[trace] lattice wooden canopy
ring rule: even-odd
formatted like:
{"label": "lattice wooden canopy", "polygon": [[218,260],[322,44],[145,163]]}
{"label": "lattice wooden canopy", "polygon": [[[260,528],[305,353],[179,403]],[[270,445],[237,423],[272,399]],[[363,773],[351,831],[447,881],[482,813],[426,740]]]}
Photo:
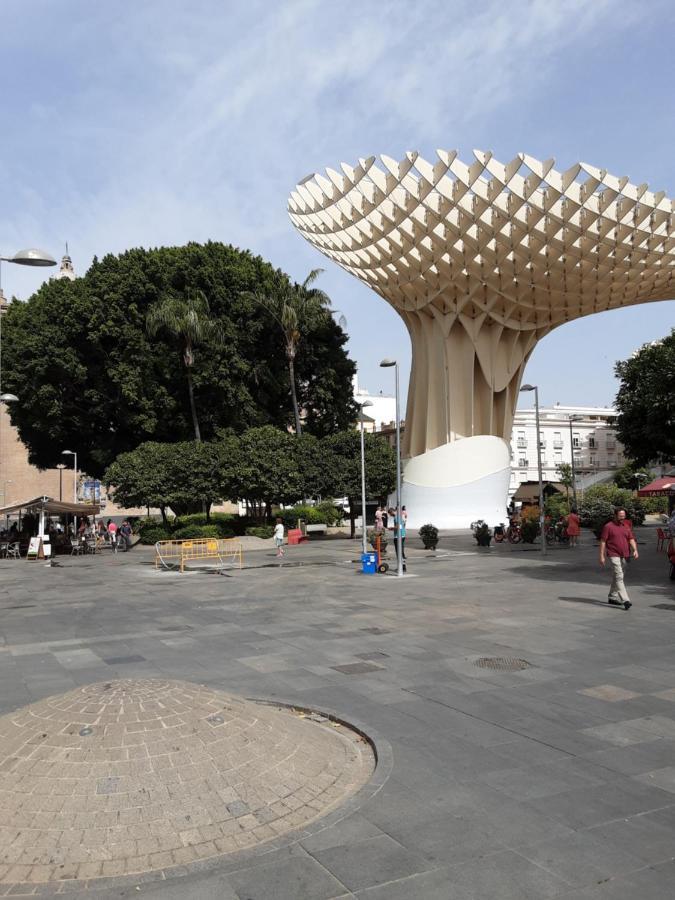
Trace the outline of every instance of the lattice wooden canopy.
{"label": "lattice wooden canopy", "polygon": [[[467,167],[453,151],[437,151],[439,160],[434,166],[412,151],[399,162],[387,157],[362,159],[355,168],[342,163],[342,174],[327,168],[327,177],[315,174],[303,180],[289,198],[289,215],[294,225],[313,246],[374,289],[403,315],[413,340],[413,371],[407,417],[406,449],[413,454],[471,434],[496,434],[508,438],[523,367],[537,340],[558,325],[584,315],[643,302],[673,298],[675,294],[675,234],[673,230],[674,202],[664,196],[582,162],[558,173],[552,159],[542,162],[522,153],[505,166],[488,152],[474,151],[476,161]],[[441,392],[432,383],[440,378],[445,382]]]}

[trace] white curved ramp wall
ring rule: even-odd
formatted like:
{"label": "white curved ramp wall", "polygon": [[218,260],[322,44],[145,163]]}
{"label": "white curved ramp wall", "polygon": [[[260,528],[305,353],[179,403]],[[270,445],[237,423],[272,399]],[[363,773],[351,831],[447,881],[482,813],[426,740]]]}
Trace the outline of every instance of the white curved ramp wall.
{"label": "white curved ramp wall", "polygon": [[483,519],[492,526],[505,520],[510,471],[510,446],[500,438],[484,435],[456,441],[436,448],[404,462],[402,500],[407,509],[409,529],[416,529],[427,523],[446,529],[468,527],[472,521]]}

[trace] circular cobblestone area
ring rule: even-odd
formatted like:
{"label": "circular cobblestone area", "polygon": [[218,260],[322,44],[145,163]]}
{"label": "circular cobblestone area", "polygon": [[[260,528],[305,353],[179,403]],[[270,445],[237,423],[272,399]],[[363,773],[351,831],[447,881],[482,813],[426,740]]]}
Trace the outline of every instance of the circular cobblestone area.
{"label": "circular cobblestone area", "polygon": [[349,729],[325,719],[242,699],[197,685],[169,680],[123,680],[89,685],[0,717],[0,884],[36,884],[67,879],[83,880],[163,869],[255,846],[303,826],[336,807],[366,782],[374,770],[374,759],[370,745]]}

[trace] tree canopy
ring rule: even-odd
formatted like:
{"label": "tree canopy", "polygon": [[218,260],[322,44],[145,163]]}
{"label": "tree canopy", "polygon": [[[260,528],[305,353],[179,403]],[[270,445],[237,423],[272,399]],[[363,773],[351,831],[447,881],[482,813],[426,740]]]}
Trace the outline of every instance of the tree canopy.
{"label": "tree canopy", "polygon": [[616,363],[615,371],[620,380],[620,386],[616,399],[616,406],[619,413],[617,425],[617,436],[624,446],[627,454],[640,467],[652,461],[668,462],[675,459],[675,328],[663,340],[644,345],[628,359]]}
{"label": "tree canopy", "polygon": [[[3,320],[3,388],[20,396],[9,412],[33,464],[44,468],[57,464],[63,447],[76,447],[81,468],[97,478],[119,455],[145,442],[175,442],[193,438],[194,429],[183,363],[184,344],[164,328],[151,338],[145,324],[152,305],[200,291],[207,300],[211,317],[219,324],[218,334],[204,333],[190,370],[202,439],[212,441],[220,428],[231,428],[240,433],[251,427],[272,425],[285,430],[294,420],[283,335],[277,325],[247,293],[268,293],[282,274],[258,256],[220,243],[167,248],[136,249],[95,261],[82,279],[48,281],[25,303],[13,302]],[[319,437],[349,426],[354,417],[351,381],[355,367],[343,348],[348,338],[329,314],[307,324],[295,363],[298,402],[306,411],[305,430]]]}
{"label": "tree canopy", "polygon": [[[189,441],[167,444],[147,441],[132,451],[121,454],[105,471],[104,482],[114,489],[114,499],[120,506],[159,507],[164,516],[168,507],[179,516],[206,507],[220,500],[246,500],[254,516],[261,517],[269,514],[272,504],[292,504],[303,498],[317,496],[349,496],[353,513],[361,491],[360,438],[356,430],[345,431],[320,439],[308,434],[297,436],[271,425],[249,429],[239,436],[229,432],[220,433],[212,442]],[[367,497],[385,497],[395,486],[395,453],[382,438],[369,434],[365,436],[367,487]]]}

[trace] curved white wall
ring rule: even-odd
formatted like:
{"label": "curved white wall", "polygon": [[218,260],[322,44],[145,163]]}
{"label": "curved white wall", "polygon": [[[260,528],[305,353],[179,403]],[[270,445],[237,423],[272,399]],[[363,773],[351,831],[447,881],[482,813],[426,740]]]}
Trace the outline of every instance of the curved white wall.
{"label": "curved white wall", "polygon": [[510,446],[499,437],[482,435],[459,440],[446,444],[406,461],[403,472],[402,502],[407,508],[409,528],[415,529],[428,522],[440,528],[468,528],[471,522],[482,518],[491,526],[505,521],[510,472]]}

